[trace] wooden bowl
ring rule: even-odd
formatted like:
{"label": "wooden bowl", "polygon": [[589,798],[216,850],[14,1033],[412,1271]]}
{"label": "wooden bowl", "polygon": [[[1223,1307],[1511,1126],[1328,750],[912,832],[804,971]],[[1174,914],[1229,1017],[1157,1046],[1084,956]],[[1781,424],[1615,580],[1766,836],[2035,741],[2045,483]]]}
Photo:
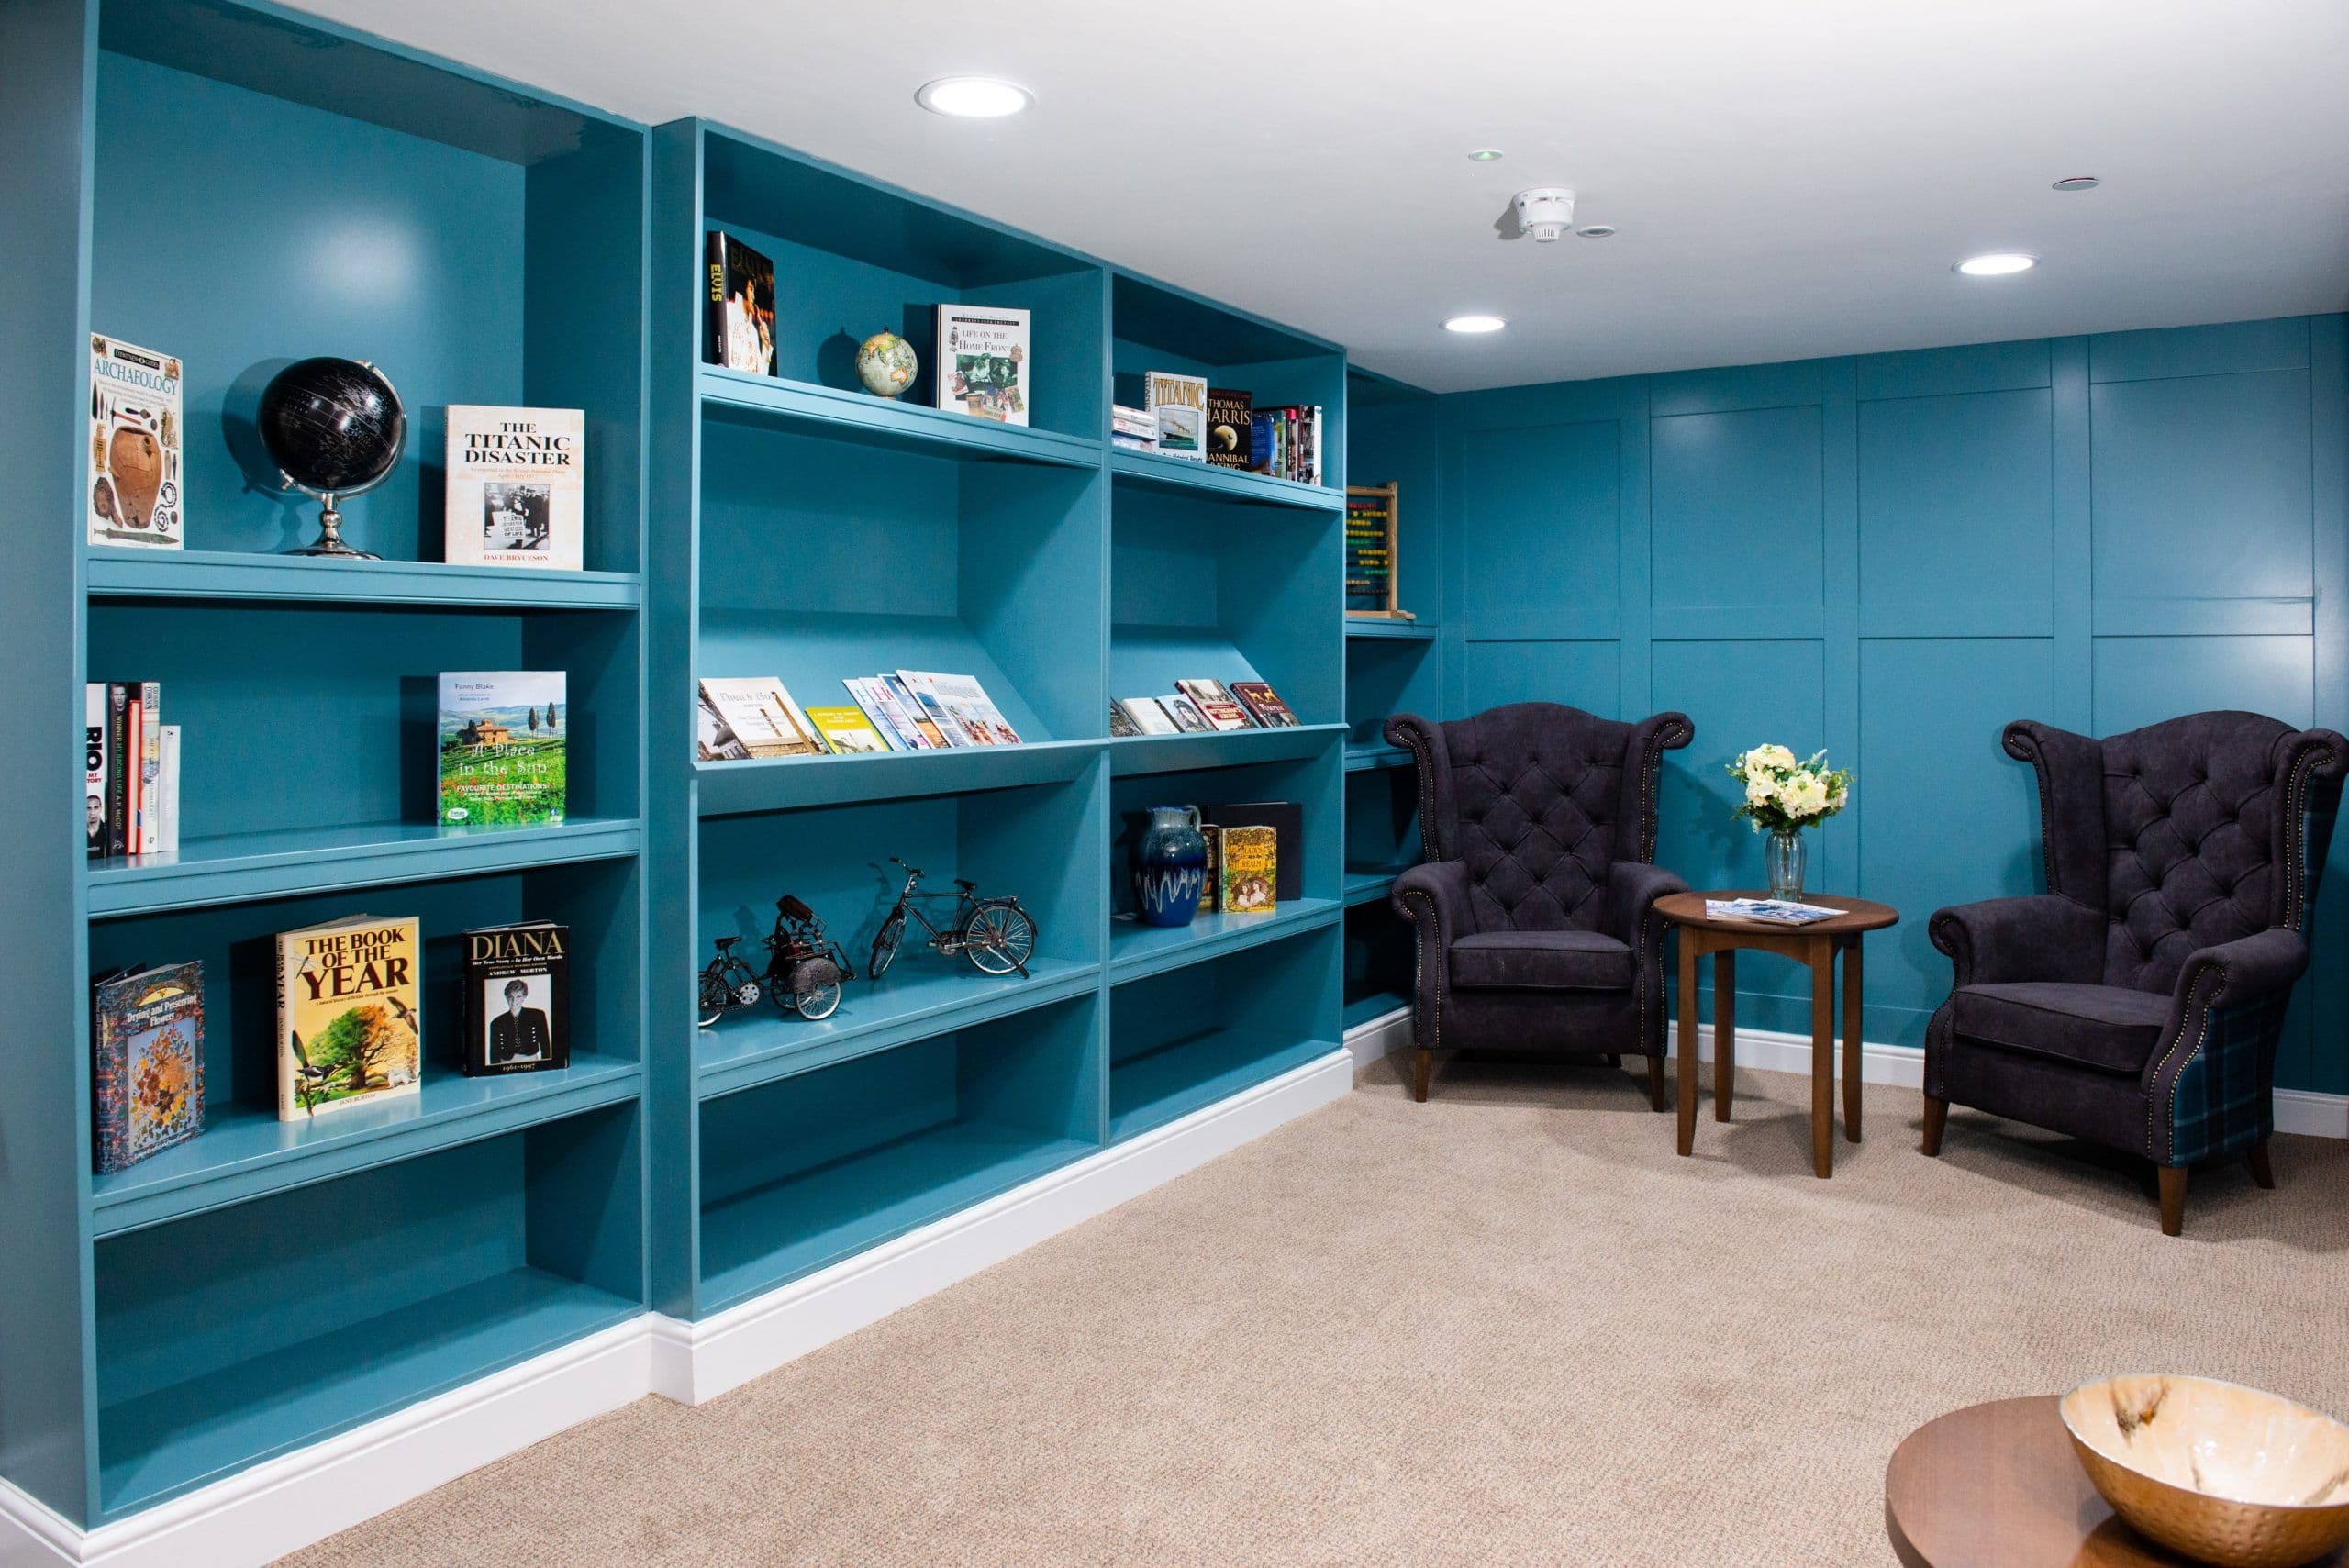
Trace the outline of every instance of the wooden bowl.
{"label": "wooden bowl", "polygon": [[2349,1540],[2349,1427],[2277,1396],[2212,1379],[2169,1375],[2126,1375],[2080,1385],[2064,1396],[2059,1408],[2075,1451],[2096,1489],[2121,1518],[2143,1535],[2185,1555],[2225,1568],[2299,1568]]}

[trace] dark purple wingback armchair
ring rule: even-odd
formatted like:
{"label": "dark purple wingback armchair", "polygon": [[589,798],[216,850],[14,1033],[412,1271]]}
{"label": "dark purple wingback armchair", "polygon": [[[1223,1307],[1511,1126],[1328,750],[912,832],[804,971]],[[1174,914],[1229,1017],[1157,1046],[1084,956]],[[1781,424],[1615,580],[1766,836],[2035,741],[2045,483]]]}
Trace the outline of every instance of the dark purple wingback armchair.
{"label": "dark purple wingback armchair", "polygon": [[1418,770],[1424,861],[1397,878],[1390,906],[1416,929],[1415,1095],[1426,1100],[1432,1051],[1456,1049],[1647,1057],[1652,1105],[1663,1110],[1664,924],[1651,907],[1659,896],[1687,888],[1682,879],[1653,864],[1662,752],[1688,744],[1694,728],[1684,714],[1662,713],[1632,725],[1553,703],[1520,703],[1445,724],[1398,715],[1386,724],[1387,740],[1412,752]]}
{"label": "dark purple wingback armchair", "polygon": [[2246,1153],[2256,1184],[2271,1187],[2272,1071],[2289,990],[2309,964],[2309,926],[2349,756],[2343,736],[2238,711],[2188,716],[2099,740],[2027,721],[2005,728],[2004,749],[2037,770],[2048,893],[1943,908],[1930,920],[1931,940],[1954,962],[1955,987],[1928,1025],[1923,1152],[1938,1154],[1949,1105],[1954,1102],[2147,1158],[2158,1168],[2163,1230],[2180,1233],[2188,1166],[2228,1154]]}

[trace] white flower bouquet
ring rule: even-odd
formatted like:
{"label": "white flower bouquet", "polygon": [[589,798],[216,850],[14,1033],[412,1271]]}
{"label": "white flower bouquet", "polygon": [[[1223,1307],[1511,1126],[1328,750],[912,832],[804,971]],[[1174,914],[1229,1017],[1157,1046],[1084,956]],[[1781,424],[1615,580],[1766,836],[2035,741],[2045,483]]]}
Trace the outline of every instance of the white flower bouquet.
{"label": "white flower bouquet", "polygon": [[1742,786],[1745,797],[1733,815],[1748,817],[1756,830],[1792,834],[1840,812],[1847,803],[1852,781],[1850,771],[1826,767],[1824,750],[1803,761],[1783,745],[1765,744],[1743,753],[1728,763],[1728,771]]}

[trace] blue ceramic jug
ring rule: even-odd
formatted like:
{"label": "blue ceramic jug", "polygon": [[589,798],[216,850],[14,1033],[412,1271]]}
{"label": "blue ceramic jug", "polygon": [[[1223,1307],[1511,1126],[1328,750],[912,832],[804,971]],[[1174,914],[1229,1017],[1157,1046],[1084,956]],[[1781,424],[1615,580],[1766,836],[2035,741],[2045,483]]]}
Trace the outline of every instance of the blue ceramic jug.
{"label": "blue ceramic jug", "polygon": [[1149,823],[1136,843],[1133,869],[1137,917],[1144,924],[1164,927],[1184,927],[1193,921],[1205,887],[1207,847],[1199,828],[1199,813],[1196,806],[1158,806],[1148,808]]}

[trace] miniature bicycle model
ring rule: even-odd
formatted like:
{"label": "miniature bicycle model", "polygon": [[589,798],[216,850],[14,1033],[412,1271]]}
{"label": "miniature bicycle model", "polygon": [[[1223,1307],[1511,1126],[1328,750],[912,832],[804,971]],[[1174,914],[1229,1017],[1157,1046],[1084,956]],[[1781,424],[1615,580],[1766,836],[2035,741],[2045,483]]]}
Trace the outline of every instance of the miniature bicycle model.
{"label": "miniature bicycle model", "polygon": [[844,954],[808,906],[795,895],[786,894],[777,900],[774,929],[764,940],[771,954],[765,977],[769,995],[779,1008],[790,1007],[810,1022],[829,1017],[840,1005],[843,981],[854,977]]}
{"label": "miniature bicycle model", "polygon": [[730,1008],[756,1005],[763,992],[757,973],[735,950],[741,938],[727,937],[716,940],[717,954],[699,975],[697,996],[700,1028],[710,1028]]}
{"label": "miniature bicycle model", "polygon": [[[930,933],[929,945],[942,956],[962,954],[984,973],[1001,975],[1017,972],[1025,978],[1036,941],[1037,925],[1014,896],[979,898],[973,882],[956,878],[954,893],[925,891],[920,886],[923,873],[893,855],[891,862],[906,870],[907,876],[896,903],[884,921],[871,949],[870,977],[877,981],[894,961],[903,939],[908,916],[921,923]],[[944,929],[931,920],[923,906],[949,901],[955,906]]]}

